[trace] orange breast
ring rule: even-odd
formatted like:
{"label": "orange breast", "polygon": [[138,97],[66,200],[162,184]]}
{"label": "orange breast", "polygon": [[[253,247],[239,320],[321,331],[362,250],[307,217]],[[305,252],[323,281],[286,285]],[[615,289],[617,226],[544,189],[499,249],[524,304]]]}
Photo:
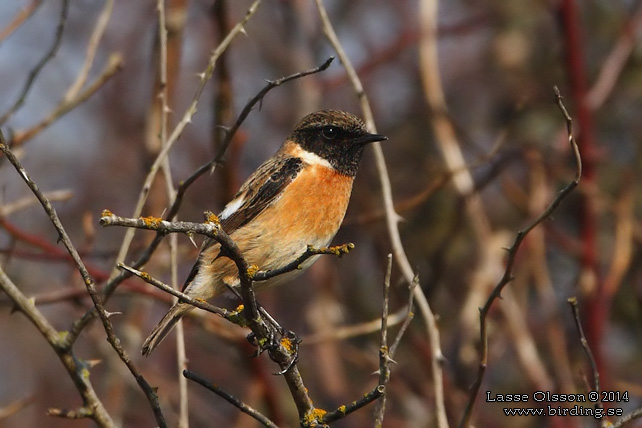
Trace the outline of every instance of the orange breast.
{"label": "orange breast", "polygon": [[305,251],[308,244],[316,247],[328,245],[338,230],[344,217],[348,204],[352,187],[353,178],[336,173],[333,169],[318,165],[312,165],[304,169],[288,187],[285,195],[281,197],[251,222],[236,231],[231,235],[250,262],[258,265],[263,269],[273,269],[288,263]]}
{"label": "orange breast", "polygon": [[[276,269],[291,262],[306,251],[308,244],[318,248],[328,246],[342,223],[349,201],[354,178],[339,174],[330,168],[320,165],[311,165],[306,168],[289,184],[286,195],[281,197],[249,223],[234,231],[231,236],[242,252],[249,263],[257,265],[262,270]],[[238,281],[237,271],[233,263],[227,258],[214,259],[218,254],[218,244],[204,255],[205,262],[202,267],[208,277],[217,279],[214,294],[218,294],[224,290],[221,280],[231,285]],[[286,281],[295,275],[286,275],[255,284],[260,287]],[[303,267],[309,267],[317,257],[312,257]],[[302,272],[297,270],[294,274]]]}

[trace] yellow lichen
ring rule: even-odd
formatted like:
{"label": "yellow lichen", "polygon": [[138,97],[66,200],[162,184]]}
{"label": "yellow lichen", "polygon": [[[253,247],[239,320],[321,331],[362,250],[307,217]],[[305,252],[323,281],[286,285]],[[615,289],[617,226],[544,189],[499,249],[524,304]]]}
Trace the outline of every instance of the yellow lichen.
{"label": "yellow lichen", "polygon": [[306,414],[304,418],[304,425],[307,426],[311,425],[313,422],[320,421],[327,412],[328,411],[318,408],[316,408]]}
{"label": "yellow lichen", "polygon": [[254,264],[253,264],[249,266],[247,270],[247,274],[250,279],[252,279],[257,272],[259,272],[260,269],[258,265]]}
{"label": "yellow lichen", "polygon": [[340,256],[344,254],[348,254],[351,250],[355,248],[355,245],[352,243],[346,243],[348,244],[344,244],[332,247],[330,249],[335,255]]}
{"label": "yellow lichen", "polygon": [[248,324],[247,320],[243,317],[242,313],[244,309],[244,305],[241,304],[225,318],[229,320],[229,321],[241,327],[246,327],[249,325]]}
{"label": "yellow lichen", "polygon": [[219,217],[212,212],[208,211],[205,216],[206,220],[207,223],[211,223],[216,225],[220,225],[220,221]]}
{"label": "yellow lichen", "polygon": [[83,367],[81,370],[81,376],[85,379],[89,379],[90,377],[90,372],[88,368],[87,367]]}
{"label": "yellow lichen", "polygon": [[289,338],[285,337],[281,339],[280,343],[287,351],[287,352],[291,354],[295,352],[295,347],[296,349],[295,343]]}
{"label": "yellow lichen", "polygon": [[153,228],[157,228],[162,222],[162,219],[157,217],[149,216],[147,217],[140,217],[140,218],[144,223],[147,227]]}
{"label": "yellow lichen", "polygon": [[101,217],[108,217],[113,216],[113,214],[110,210],[106,209],[104,209],[101,213]]}

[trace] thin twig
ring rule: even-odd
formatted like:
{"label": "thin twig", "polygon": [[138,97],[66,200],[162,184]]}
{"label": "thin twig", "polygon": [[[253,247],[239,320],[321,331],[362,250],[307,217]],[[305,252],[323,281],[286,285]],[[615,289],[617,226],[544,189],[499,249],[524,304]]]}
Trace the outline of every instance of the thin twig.
{"label": "thin twig", "polygon": [[118,267],[140,278],[149,284],[177,298],[179,301],[187,303],[205,311],[218,315],[226,319],[231,319],[234,314],[226,309],[215,306],[199,299],[195,299],[168,285],[154,278],[147,273],[123,264],[119,264]]}
{"label": "thin twig", "polygon": [[[330,341],[342,341],[350,338],[357,337],[379,332],[381,328],[381,317],[353,325],[348,325],[333,327],[332,331],[302,337],[303,341],[302,346],[308,346]],[[403,307],[388,316],[388,326],[391,327],[405,322],[408,315],[408,307]]]}
{"label": "thin twig", "polygon": [[600,376],[596,362],[583,330],[579,312],[577,299],[573,297],[566,299],[571,308],[578,335],[583,349],[589,362],[591,368],[593,379],[593,387],[598,396],[598,400],[595,404],[595,409],[602,409],[603,405],[601,399]]}
{"label": "thin twig", "polygon": [[38,8],[42,4],[42,0],[32,0],[32,2],[17,13],[13,20],[0,32],[0,43],[1,43],[12,34],[28,19],[35,13]]}
{"label": "thin twig", "polygon": [[95,25],[87,47],[84,63],[74,83],[70,86],[65,95],[63,101],[64,103],[68,103],[77,98],[79,93],[86,81],[94,61],[99,44],[112,14],[114,4],[114,0],[106,0],[103,9],[100,14]]}
{"label": "thin twig", "polygon": [[[390,281],[392,269],[392,254],[388,254],[388,259],[386,273],[383,286],[383,304],[381,320],[380,345],[379,354],[379,385],[386,386],[390,378],[390,359],[387,334],[388,326],[389,300],[390,290]],[[383,422],[385,412],[386,398],[385,393],[376,404],[374,413],[375,417],[375,428],[382,428]]]}
{"label": "thin twig", "polygon": [[15,400],[11,402],[0,407],[0,420],[2,420],[12,416],[16,414],[35,401],[35,396],[32,395],[27,397]]}
{"label": "thin twig", "polygon": [[278,428],[278,426],[268,418],[257,410],[250,406],[216,385],[208,381],[201,376],[189,370],[183,370],[183,376],[197,383],[216,394],[237,408],[242,412],[247,414],[258,421],[265,427]]}
{"label": "thin twig", "polygon": [[[169,108],[168,103],[169,95],[168,72],[168,34],[165,4],[164,0],[157,0],[159,52],[158,59],[158,100],[160,107],[158,112],[160,119],[159,129],[155,130],[159,136],[161,148],[167,144],[167,133]],[[179,415],[178,428],[189,428],[189,408],[187,379],[183,376],[178,376],[179,404]],[[180,374],[187,366],[187,361],[185,345],[183,323],[180,319],[175,327],[176,337],[177,369]],[[172,289],[178,289],[178,244],[177,237],[174,233],[169,239],[170,267],[170,272]],[[174,186],[169,159],[166,155],[161,166],[164,176],[168,200],[174,200],[176,196],[176,190]],[[152,101],[152,111],[156,104]],[[175,220],[177,216],[174,216],[168,220]]]}
{"label": "thin twig", "polygon": [[[223,41],[214,50],[209,60],[205,71],[201,73],[199,83],[193,97],[190,105],[170,135],[150,168],[148,173],[145,179],[135,208],[134,209],[133,217],[139,216],[145,203],[155,177],[170,150],[184,129],[191,121],[193,116],[196,112],[196,107],[206,84],[213,73],[217,60],[221,54],[230,44],[235,37],[243,31],[244,26],[255,13],[261,1],[262,0],[255,0],[248,10],[243,19],[231,30]],[[116,258],[116,263],[122,263],[134,238],[135,229],[132,228],[127,230]],[[119,274],[118,269],[114,269],[108,285],[105,288],[104,295],[109,296],[119,282],[115,281]],[[168,218],[173,218],[176,212],[171,212]]]}
{"label": "thin twig", "polygon": [[61,43],[62,37],[67,20],[68,9],[69,5],[69,0],[62,0],[60,16],[52,44],[45,54],[35,66],[28,74],[24,85],[18,97],[14,103],[0,118],[0,125],[2,125],[25,103],[27,96],[33,85],[37,77],[46,64],[54,57]]}
{"label": "thin twig", "polygon": [[[90,417],[101,427],[115,427],[114,423],[98,397],[88,377],[84,373],[85,369],[83,361],[75,357],[70,347],[65,343],[64,336],[57,331],[37,308],[32,300],[25,297],[22,293],[0,267],[0,287],[14,303],[36,327],[56,352],[83,399],[84,408],[91,409]],[[25,171],[8,147],[1,131],[0,134],[0,150],[16,169],[21,177],[26,181],[34,194],[45,207],[48,213],[53,212],[51,205]],[[61,239],[68,238],[61,235]],[[54,222],[58,222],[56,216]]]}
{"label": "thin twig", "polygon": [[58,119],[66,114],[91,97],[97,91],[104,86],[107,81],[122,69],[123,59],[120,54],[115,53],[110,56],[105,67],[96,79],[81,92],[71,99],[63,99],[44,119],[27,129],[21,130],[17,130],[14,134],[12,140],[12,146],[14,147],[24,143],[48,127]]}
{"label": "thin twig", "polygon": [[329,423],[341,419],[354,412],[371,403],[384,395],[385,391],[385,385],[377,385],[376,387],[358,400],[352,402],[346,405],[343,405],[333,411],[328,412],[323,415],[319,422],[322,423]]}
{"label": "thin twig", "polygon": [[[411,284],[416,277],[404,249],[398,227],[401,217],[395,212],[391,184],[381,145],[377,142],[372,144],[375,157],[375,162],[381,186],[383,203],[384,203],[388,233],[392,246],[394,256],[407,283]],[[443,389],[443,375],[441,365],[444,359],[441,350],[439,332],[434,314],[421,287],[414,287],[415,299],[424,320],[427,333],[432,352],[431,366],[433,375],[433,385],[437,412],[438,427],[444,428],[448,426],[445,409],[445,403]],[[358,99],[368,128],[372,132],[376,132],[372,111],[366,94],[356,71],[341,44],[334,30],[322,0],[315,0],[325,35],[335,50],[344,67]]]}
{"label": "thin twig", "polygon": [[266,271],[260,271],[252,275],[252,279],[255,281],[264,281],[287,272],[301,269],[303,262],[316,255],[334,255],[340,258],[345,254],[348,254],[355,247],[353,243],[344,244],[330,247],[325,247],[318,249],[311,246],[307,247],[306,251],[292,262],[280,268]]}
{"label": "thin twig", "polygon": [[266,85],[251,99],[245,105],[235,122],[230,128],[226,130],[226,135],[217,152],[213,159],[201,166],[185,180],[181,183],[178,189],[177,197],[169,211],[168,218],[177,211],[181,204],[183,196],[188,188],[202,175],[213,170],[222,160],[225,153],[237,131],[250,113],[256,105],[261,103],[269,91],[283,84],[306,76],[324,71],[328,68],[333,61],[335,57],[330,57],[322,64],[311,69],[274,80],[268,80]]}
{"label": "thin twig", "polygon": [[543,212],[523,229],[517,232],[514,242],[508,250],[508,256],[503,276],[493,290],[480,311],[480,362],[477,377],[471,389],[467,406],[459,426],[464,428],[469,426],[476,399],[483,380],[488,362],[488,343],[487,316],[494,301],[500,297],[503,289],[513,278],[513,271],[517,252],[522,242],[531,230],[541,223],[551,215],[559,205],[579,183],[582,175],[582,160],[574,137],[571,118],[564,105],[558,88],[554,86],[554,91],[556,102],[565,119],[568,133],[568,141],[572,149],[576,165],[575,176],[573,180],[559,192],[557,196]]}
{"label": "thin twig", "polygon": [[[0,219],[7,217],[15,213],[23,210],[39,202],[32,194],[31,196],[27,196],[12,202],[3,203],[0,206]],[[63,189],[65,190],[58,190],[43,193],[50,201],[67,201],[72,198],[73,194],[72,190]]]}
{"label": "thin twig", "polygon": [[611,428],[618,428],[622,427],[629,422],[635,419],[641,418],[642,416],[642,408],[639,408],[622,417],[610,425],[608,426]]}
{"label": "thin twig", "polygon": [[414,292],[414,288],[419,286],[419,279],[417,275],[410,285],[408,289],[409,291],[408,302],[406,310],[406,315],[403,323],[402,324],[392,345],[390,346],[389,357],[393,360],[402,338],[414,317],[414,298],[416,294]]}

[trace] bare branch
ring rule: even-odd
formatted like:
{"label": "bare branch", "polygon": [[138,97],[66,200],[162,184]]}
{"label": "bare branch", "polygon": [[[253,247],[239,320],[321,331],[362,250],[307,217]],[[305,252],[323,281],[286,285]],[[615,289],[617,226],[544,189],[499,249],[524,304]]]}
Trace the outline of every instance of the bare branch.
{"label": "bare branch", "polygon": [[[205,71],[200,74],[199,84],[196,90],[191,103],[181,119],[167,139],[164,145],[149,170],[144,182],[135,208],[134,209],[133,217],[139,216],[147,199],[152,183],[159,169],[162,165],[168,153],[186,126],[191,120],[196,111],[196,107],[205,86],[212,74],[214,70],[216,62],[221,54],[230,44],[233,39],[243,31],[244,26],[255,13],[261,1],[255,0],[248,10],[244,18],[230,31],[226,37],[213,52],[209,60]],[[128,251],[134,236],[135,229],[131,228],[127,232],[124,238],[116,258],[116,263],[122,263]],[[105,288],[104,296],[108,297],[122,280],[117,269],[114,269],[109,282]],[[83,319],[90,319],[93,315],[87,314]],[[171,212],[168,218],[173,218],[176,212]],[[155,248],[158,242],[151,244]],[[83,321],[82,326],[88,321]]]}
{"label": "bare branch", "polygon": [[213,392],[228,402],[236,407],[242,412],[247,414],[258,421],[265,427],[278,428],[278,426],[268,418],[257,410],[250,406],[216,385],[208,381],[199,375],[189,370],[184,370],[183,374],[185,378],[192,380],[209,390]]}
{"label": "bare branch", "polygon": [[43,57],[28,74],[24,85],[18,97],[14,103],[0,118],[0,125],[2,125],[25,103],[27,96],[37,77],[46,64],[54,57],[60,45],[67,19],[69,0],[63,0],[61,8],[60,16],[54,38],[52,44]]}
{"label": "bare branch", "polygon": [[230,320],[237,314],[210,304],[202,300],[195,299],[160,281],[152,277],[147,273],[138,270],[123,264],[119,264],[119,268],[120,268],[140,278],[149,284],[177,298],[182,302],[188,303],[198,308],[220,316],[226,319]]}
{"label": "bare branch", "polygon": [[66,114],[91,97],[97,91],[112,77],[122,69],[123,60],[120,54],[112,54],[109,58],[107,65],[96,79],[81,92],[73,98],[69,99],[65,98],[42,120],[38,123],[27,129],[16,131],[12,139],[12,145],[17,146],[27,141],[44,130],[58,119]]}
{"label": "bare branch", "polygon": [[579,312],[577,300],[574,296],[567,300],[571,308],[578,335],[583,349],[586,355],[590,365],[593,377],[593,389],[598,395],[598,400],[595,404],[595,409],[602,409],[603,405],[601,400],[600,387],[600,376],[596,362],[583,330]]}
{"label": "bare branch", "polygon": [[75,81],[67,91],[64,97],[64,103],[68,103],[77,98],[80,91],[84,85],[93,64],[99,43],[106,28],[112,13],[114,4],[114,0],[106,0],[104,6],[104,7],[99,16],[88,44],[84,63]]}
{"label": "bare branch", "polygon": [[611,428],[618,428],[622,427],[629,422],[635,419],[641,418],[642,416],[642,408],[639,408],[622,417],[621,418],[610,425],[608,426]]}
{"label": "bare branch", "polygon": [[[386,272],[383,289],[383,306],[381,320],[380,347],[379,352],[379,385],[386,386],[390,378],[390,367],[391,358],[389,354],[388,340],[387,337],[388,324],[389,302],[390,280],[392,269],[392,254],[388,254],[388,259]],[[385,412],[386,396],[385,393],[378,402],[375,408],[375,428],[382,428],[383,422]]]}
{"label": "bare branch", "polygon": [[[166,423],[159,407],[156,393],[144,378],[120,344],[120,340],[116,336],[99,294],[96,289],[93,280],[66,232],[54,208],[35,183],[7,145],[4,137],[0,131],[0,150],[14,167],[33,193],[37,197],[58,233],[60,242],[65,246],[84,282],[90,296],[104,327],[109,342],[135,378],[150,403],[157,421],[160,427],[166,427]],[[65,340],[65,348],[70,349],[71,343]],[[110,416],[106,414],[100,416],[108,420]]]}
{"label": "bare branch", "polygon": [[575,176],[573,180],[559,192],[557,196],[543,212],[523,229],[517,232],[514,242],[508,250],[508,257],[503,277],[495,287],[483,306],[480,310],[480,361],[477,378],[471,389],[467,406],[459,426],[464,428],[469,426],[476,398],[479,392],[488,362],[488,345],[487,316],[494,301],[500,297],[503,289],[513,278],[513,270],[518,250],[522,242],[531,230],[541,223],[551,215],[559,205],[579,183],[582,173],[582,163],[580,153],[573,134],[572,120],[563,103],[561,95],[557,87],[554,87],[554,91],[556,102],[565,119],[568,133],[568,141],[572,149],[576,165]]}
{"label": "bare branch", "polygon": [[384,395],[385,391],[385,385],[377,385],[376,387],[361,398],[346,405],[341,406],[335,410],[324,414],[320,421],[322,423],[329,423],[342,418],[371,403]]}
{"label": "bare branch", "polygon": [[217,152],[213,159],[200,167],[191,175],[179,185],[177,197],[169,211],[167,218],[171,218],[173,214],[177,212],[182,202],[182,199],[187,189],[202,175],[213,170],[221,161],[234,136],[249,114],[257,104],[261,103],[269,91],[283,84],[306,76],[324,71],[328,68],[335,58],[330,56],[323,64],[308,70],[300,72],[274,80],[268,80],[266,85],[251,99],[245,105],[234,124],[230,128],[226,130],[226,135]]}
{"label": "bare branch", "polygon": [[[387,227],[395,258],[407,283],[411,284],[415,276],[403,246],[399,232],[398,223],[401,217],[395,212],[392,192],[392,188],[383,153],[380,143],[372,143],[377,170],[381,185]],[[433,386],[435,393],[435,400],[437,411],[438,427],[443,428],[448,427],[446,415],[443,388],[443,376],[441,366],[443,360],[436,318],[421,287],[414,287],[415,298],[420,311],[424,319],[432,352],[431,364],[433,375]],[[350,60],[337,37],[322,0],[315,0],[325,35],[337,54],[347,73],[356,95],[359,100],[366,124],[370,131],[375,133],[376,129],[371,108],[362,84]]]}
{"label": "bare branch", "polygon": [[0,43],[2,42],[17,30],[24,22],[31,17],[42,3],[42,0],[32,0],[32,2],[17,13],[13,20],[0,32]]}

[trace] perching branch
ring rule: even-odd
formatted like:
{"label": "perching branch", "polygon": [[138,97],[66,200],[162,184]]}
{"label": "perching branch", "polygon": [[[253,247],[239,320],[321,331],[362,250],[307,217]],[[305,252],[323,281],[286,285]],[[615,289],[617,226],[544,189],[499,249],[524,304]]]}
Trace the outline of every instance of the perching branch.
{"label": "perching branch", "polygon": [[292,262],[278,269],[266,271],[259,271],[252,275],[252,279],[255,281],[264,281],[279,275],[296,270],[300,270],[304,261],[316,255],[321,255],[325,254],[330,255],[334,255],[340,258],[345,254],[347,254],[355,247],[353,243],[348,243],[330,247],[325,247],[318,249],[311,246],[307,247],[306,251]]}
{"label": "perching branch", "polygon": [[517,232],[514,242],[508,250],[508,256],[504,273],[502,277],[491,293],[484,305],[480,310],[480,362],[477,377],[471,389],[467,406],[459,426],[464,428],[469,426],[476,398],[479,392],[485,373],[488,362],[488,342],[487,319],[488,314],[494,301],[500,297],[503,289],[513,278],[513,270],[520,245],[531,230],[551,216],[560,203],[578,186],[582,175],[582,160],[573,133],[572,120],[564,105],[558,88],[554,87],[555,100],[565,119],[568,136],[568,141],[571,147],[576,165],[575,176],[573,180],[559,192],[557,196],[543,212],[523,229]]}
{"label": "perching branch", "polygon": [[105,210],[101,219],[101,226],[118,225],[153,230],[162,234],[171,233],[184,233],[188,234],[201,233],[217,241],[222,247],[224,255],[234,262],[239,273],[240,284],[240,292],[243,302],[243,315],[259,344],[267,344],[267,350],[272,360],[279,365],[298,409],[300,418],[304,420],[315,414],[313,405],[296,364],[296,348],[285,334],[260,316],[258,304],[253,291],[250,267],[238,247],[220,227],[218,220],[212,213],[208,214],[206,224],[193,224],[182,222],[171,223],[157,218],[126,219],[118,217]]}
{"label": "perching branch", "polygon": [[[258,344],[266,344],[262,350],[267,350],[272,360],[279,365],[293,397],[303,426],[314,426],[319,423],[324,423],[341,418],[375,400],[383,394],[386,385],[379,385],[363,398],[329,413],[314,408],[297,367],[296,360],[297,339],[290,336],[272,323],[266,321],[271,317],[264,315],[257,303],[252,286],[254,280],[262,281],[298,269],[301,263],[311,257],[323,254],[335,255],[340,257],[354,247],[351,243],[328,248],[316,249],[310,246],[298,259],[281,269],[270,271],[261,271],[259,266],[250,266],[237,246],[226,232],[221,228],[217,217],[209,211],[205,213],[206,223],[172,222],[153,217],[134,219],[119,217],[105,209],[100,219],[101,226],[122,226],[155,231],[159,234],[180,233],[188,235],[201,234],[217,241],[222,247],[222,253],[236,264],[241,284],[240,293],[243,303],[243,318],[252,331]],[[230,312],[190,297],[152,278],[147,274],[121,264],[119,267],[142,278],[147,282],[177,297],[182,301],[216,314],[234,322],[238,314],[234,312]],[[386,281],[389,286],[389,274]],[[406,330],[403,327],[399,334]]]}

